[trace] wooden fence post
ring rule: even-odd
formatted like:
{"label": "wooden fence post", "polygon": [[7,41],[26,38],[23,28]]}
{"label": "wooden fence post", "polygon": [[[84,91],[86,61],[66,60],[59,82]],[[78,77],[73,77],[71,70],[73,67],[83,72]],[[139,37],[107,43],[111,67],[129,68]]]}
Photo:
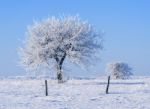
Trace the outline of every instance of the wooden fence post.
{"label": "wooden fence post", "polygon": [[47,97],[48,95],[48,89],[47,80],[45,80],[45,93]]}
{"label": "wooden fence post", "polygon": [[110,76],[108,76],[108,81],[106,89],[106,94],[110,93],[109,92],[108,93],[110,81]]}

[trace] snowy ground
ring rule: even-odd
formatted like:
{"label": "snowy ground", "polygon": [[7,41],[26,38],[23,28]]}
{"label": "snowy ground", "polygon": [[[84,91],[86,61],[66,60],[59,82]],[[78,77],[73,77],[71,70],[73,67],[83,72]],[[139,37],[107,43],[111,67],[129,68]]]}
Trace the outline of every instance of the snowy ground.
{"label": "snowy ground", "polygon": [[110,88],[109,92],[111,93],[109,94],[105,94],[106,85],[107,81],[107,78],[102,78],[87,80],[70,80],[67,82],[63,84],[59,84],[54,80],[48,80],[49,95],[47,98],[45,95],[44,79],[33,79],[35,80],[29,79],[0,79],[0,109],[150,109],[150,77],[144,77],[136,78],[129,80],[111,80]]}

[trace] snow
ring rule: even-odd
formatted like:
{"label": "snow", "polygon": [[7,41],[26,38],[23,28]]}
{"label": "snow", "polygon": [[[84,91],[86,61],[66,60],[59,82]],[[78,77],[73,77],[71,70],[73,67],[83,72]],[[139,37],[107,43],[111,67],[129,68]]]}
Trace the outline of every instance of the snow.
{"label": "snow", "polygon": [[57,81],[52,79],[48,79],[48,82],[49,96],[45,97],[45,92],[44,79],[19,78],[1,78],[0,81],[0,109],[150,109],[150,77],[135,77],[129,80],[110,80],[111,84],[110,85],[109,94],[105,94],[105,91],[107,83],[107,77],[99,77],[101,78],[93,79],[74,79],[70,80],[63,84],[57,84]]}

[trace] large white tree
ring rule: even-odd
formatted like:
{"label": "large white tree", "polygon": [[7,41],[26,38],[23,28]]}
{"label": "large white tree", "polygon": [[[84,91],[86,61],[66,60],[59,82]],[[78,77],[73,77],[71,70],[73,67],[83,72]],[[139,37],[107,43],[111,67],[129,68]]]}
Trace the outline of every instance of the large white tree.
{"label": "large white tree", "polygon": [[125,79],[130,78],[128,77],[132,75],[132,74],[131,70],[132,72],[132,68],[126,63],[122,62],[111,62],[113,63],[108,63],[106,68],[106,72],[112,77],[116,79]]}
{"label": "large white tree", "polygon": [[55,65],[57,68],[57,78],[58,80],[62,80],[62,66],[65,59],[67,58],[72,62],[78,64],[85,63],[91,61],[91,59],[95,58],[96,56],[95,54],[102,49],[102,38],[100,34],[96,32],[90,24],[86,21],[82,21],[79,17],[75,16],[68,16],[66,17],[60,18],[52,17],[38,22],[34,22],[31,26],[29,26],[27,31],[26,34],[26,39],[23,46],[19,51],[21,62],[24,68],[32,70],[34,70],[41,66],[48,66]]}

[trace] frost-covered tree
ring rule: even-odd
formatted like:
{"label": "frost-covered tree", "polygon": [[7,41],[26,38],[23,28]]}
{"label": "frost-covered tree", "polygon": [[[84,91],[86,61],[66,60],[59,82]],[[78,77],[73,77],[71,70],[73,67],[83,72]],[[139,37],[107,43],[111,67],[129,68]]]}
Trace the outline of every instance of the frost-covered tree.
{"label": "frost-covered tree", "polygon": [[126,79],[130,76],[132,75],[132,71],[131,73],[132,69],[133,68],[129,67],[130,66],[126,63],[122,62],[111,62],[113,63],[108,63],[106,68],[106,72],[112,77],[116,79]]}
{"label": "frost-covered tree", "polygon": [[69,16],[61,18],[52,17],[38,22],[34,22],[31,26],[29,26],[27,31],[26,34],[26,39],[23,48],[22,46],[19,52],[20,52],[21,63],[25,69],[34,70],[39,68],[37,67],[55,65],[57,69],[57,79],[61,81],[62,81],[63,77],[62,76],[62,66],[66,58],[72,62],[77,64],[80,65],[81,63],[85,63],[90,61],[94,58],[96,57],[96,52],[100,51],[102,48],[102,38],[100,34],[96,32],[95,31],[91,25],[86,21],[82,21],[79,17],[75,16]]}

